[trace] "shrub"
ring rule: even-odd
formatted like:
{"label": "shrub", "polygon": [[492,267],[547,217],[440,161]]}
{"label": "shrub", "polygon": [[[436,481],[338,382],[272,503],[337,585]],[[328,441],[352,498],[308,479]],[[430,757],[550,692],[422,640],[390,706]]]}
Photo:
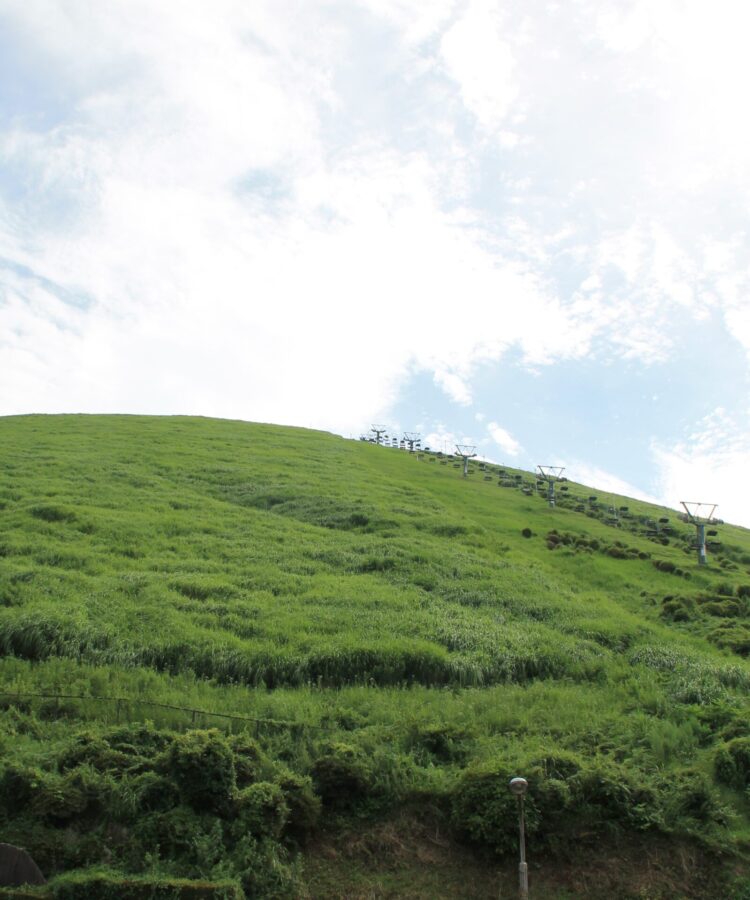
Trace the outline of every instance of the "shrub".
{"label": "shrub", "polygon": [[362,798],[367,794],[370,781],[370,772],[362,753],[352,746],[340,742],[330,746],[328,751],[314,762],[311,771],[312,779],[317,792],[326,806],[342,809],[352,808]]}
{"label": "shrub", "polygon": [[689,621],[694,613],[695,604],[692,598],[680,596],[673,596],[669,595],[664,597],[662,601],[660,614],[663,619],[676,622]]}
{"label": "shrub", "polygon": [[601,762],[597,762],[584,769],[569,782],[578,802],[578,818],[610,826],[617,825],[629,829],[642,830],[657,822],[659,805],[654,789],[645,784],[643,775],[633,778],[630,772],[623,767]]}
{"label": "shrub", "polygon": [[279,785],[267,782],[257,782],[239,792],[235,802],[240,826],[244,832],[249,833],[258,838],[265,837],[276,839],[280,837],[289,817],[289,808],[286,803],[284,793]]}
{"label": "shrub", "polygon": [[0,779],[0,802],[6,813],[12,816],[22,812],[29,807],[32,799],[43,783],[45,776],[40,770],[28,767],[9,765],[4,770]]}
{"label": "shrub", "polygon": [[441,723],[417,727],[412,732],[410,741],[412,749],[418,759],[422,757],[422,763],[439,763],[464,762],[468,754],[472,739],[471,735],[463,728],[447,723]]}
{"label": "shrub", "polygon": [[738,789],[746,789],[750,783],[750,737],[737,737],[716,749],[714,757],[714,769],[717,779],[723,783]]}
{"label": "shrub", "polygon": [[213,816],[200,814],[188,806],[180,805],[170,810],[151,813],[136,820],[133,826],[133,833],[143,847],[151,853],[157,846],[161,855],[167,858],[190,860],[195,860],[197,841],[210,832],[213,825],[217,821]]}
{"label": "shrub", "polygon": [[274,898],[274,900],[294,900],[307,894],[300,881],[297,868],[288,864],[287,852],[275,842],[268,840],[258,840],[247,834],[239,843],[233,855],[234,869],[239,873],[244,894],[248,898]]}
{"label": "shrub", "polygon": [[141,757],[134,758],[118,750],[113,749],[107,741],[100,735],[89,731],[78,733],[71,743],[63,752],[58,759],[58,764],[62,770],[69,770],[85,763],[98,771],[115,771],[124,772],[132,766],[142,761]]}
{"label": "shrub", "polygon": [[728,817],[726,809],[721,805],[714,788],[703,772],[689,769],[678,773],[671,773],[668,783],[664,785],[664,790],[667,795],[665,815],[665,823],[668,828],[690,827],[695,825],[726,824]]}
{"label": "shrub", "polygon": [[162,763],[164,773],[173,777],[187,802],[199,810],[211,810],[220,814],[228,809],[236,787],[236,774],[233,754],[225,737],[216,729],[190,731],[176,738],[164,755]]}
{"label": "shrub", "polygon": [[94,819],[110,806],[114,791],[114,785],[111,779],[97,772],[89,766],[81,766],[61,777],[54,775],[48,776],[44,790],[37,795],[32,803],[32,810],[41,817],[57,823],[67,822],[73,819],[80,825],[84,819]]}
{"label": "shrub", "polygon": [[467,771],[453,793],[451,820],[458,833],[472,841],[489,847],[502,854],[514,851],[517,838],[517,821],[516,801],[508,789],[509,779],[521,771],[530,783],[525,800],[526,828],[537,844],[552,849],[573,844],[581,833],[604,827],[638,831],[658,823],[658,807],[656,795],[640,778],[636,781],[624,767],[599,763],[585,766],[569,753],[544,758],[528,760],[516,769],[503,761]]}
{"label": "shrub", "polygon": [[726,600],[715,602],[708,601],[701,606],[702,611],[712,616],[729,618],[741,616],[742,610],[739,603],[735,600],[726,599]]}
{"label": "shrub", "polygon": [[175,740],[175,735],[170,731],[158,729],[151,722],[130,724],[109,729],[103,732],[102,736],[113,749],[129,755],[152,757],[166,749]]}
{"label": "shrub", "polygon": [[209,882],[154,876],[125,876],[119,873],[96,870],[88,872],[73,872],[59,877],[51,885],[51,896],[58,900],[140,900],[242,900],[243,894],[239,885],[232,881]]}
{"label": "shrub", "polygon": [[321,807],[320,798],[315,794],[311,778],[299,775],[292,772],[286,772],[278,778],[277,782],[282,792],[289,811],[285,834],[300,842],[304,842],[316,826],[320,817]]}
{"label": "shrub", "polygon": [[731,622],[721,622],[711,631],[708,636],[718,647],[729,649],[741,656],[748,656],[750,653],[750,629],[745,625],[741,623]]}
{"label": "shrub", "polygon": [[162,811],[170,809],[178,805],[180,801],[180,792],[174,780],[154,772],[145,772],[133,778],[130,787],[136,808],[140,811],[145,812]]}
{"label": "shrub", "polygon": [[[497,763],[493,765],[467,771],[463,776],[452,797],[451,821],[458,834],[471,841],[491,848],[499,854],[512,853],[517,837],[517,802],[508,789],[509,780],[518,773],[506,763]],[[525,802],[526,831],[530,836],[537,832],[540,818],[534,792],[530,790]],[[531,776],[530,785],[534,782]]]}
{"label": "shrub", "polygon": [[628,554],[626,550],[622,548],[614,546],[612,546],[607,549],[606,553],[611,557],[618,559],[624,559],[628,558]]}
{"label": "shrub", "polygon": [[236,783],[239,788],[243,788],[258,780],[263,760],[263,754],[256,740],[244,732],[228,737],[229,745],[234,755],[234,762],[236,774]]}

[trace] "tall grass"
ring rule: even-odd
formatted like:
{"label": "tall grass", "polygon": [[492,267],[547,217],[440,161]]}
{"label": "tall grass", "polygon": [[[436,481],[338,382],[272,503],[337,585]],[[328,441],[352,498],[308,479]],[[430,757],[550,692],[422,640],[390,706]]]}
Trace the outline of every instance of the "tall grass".
{"label": "tall grass", "polygon": [[[511,470],[506,490],[416,457],[315,432],[210,420],[64,416],[0,419],[0,691],[82,695],[70,704],[0,700],[0,741],[13,764],[36,764],[78,729],[151,719],[159,728],[181,730],[212,725],[236,732],[244,724],[149,705],[146,701],[290,724],[259,729],[258,738],[273,766],[290,766],[299,777],[316,776],[322,797],[339,776],[362,788],[361,816],[421,796],[445,811],[449,798],[516,760],[548,779],[552,756],[574,755],[583,779],[617,771],[648,780],[663,826],[698,831],[720,827],[714,789],[736,810],[727,841],[747,826],[743,793],[714,785],[714,758],[726,743],[748,736],[750,666],[742,656],[750,590],[750,536],[743,529],[722,528],[726,549],[700,570],[689,555],[689,530],[673,518],[667,543],[654,540],[653,525],[666,511],[631,500],[600,495],[594,508],[587,489],[574,483],[553,511]],[[566,773],[567,812],[540,794],[538,812],[563,817],[575,834],[576,809],[596,823],[608,800],[583,812],[579,783]],[[613,526],[607,508],[626,506],[629,514]],[[706,815],[680,813],[694,802]],[[625,828],[620,801],[610,798]],[[93,698],[122,697],[118,705]]]}

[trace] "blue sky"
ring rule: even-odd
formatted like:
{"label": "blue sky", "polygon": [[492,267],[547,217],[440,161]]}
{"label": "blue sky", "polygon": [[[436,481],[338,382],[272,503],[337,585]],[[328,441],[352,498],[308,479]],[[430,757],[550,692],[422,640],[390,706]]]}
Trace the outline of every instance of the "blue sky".
{"label": "blue sky", "polygon": [[570,0],[566,3],[475,0],[219,1],[199,2],[4,0],[0,19],[0,412],[100,412],[189,413],[312,426],[357,435],[374,421],[425,434],[433,443],[471,441],[489,458],[530,468],[541,462],[565,465],[572,478],[677,505],[681,498],[717,502],[724,518],[750,526],[750,493],[742,473],[750,457],[750,322],[748,237],[750,129],[744,109],[750,65],[744,44],[750,9],[726,0]]}

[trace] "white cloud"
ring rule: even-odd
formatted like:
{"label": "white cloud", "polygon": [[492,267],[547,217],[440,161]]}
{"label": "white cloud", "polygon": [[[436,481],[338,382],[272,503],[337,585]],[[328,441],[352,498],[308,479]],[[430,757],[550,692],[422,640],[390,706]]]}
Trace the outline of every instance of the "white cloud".
{"label": "white cloud", "polygon": [[[421,4],[416,0],[366,0],[346,7],[306,2],[289,13],[273,2],[152,4],[142,0],[99,4],[7,1],[0,12],[3,27],[33,78],[27,111],[9,112],[0,139],[0,161],[11,175],[0,183],[0,412],[103,410],[199,413],[317,425],[347,432],[364,418],[385,417],[406,378],[426,370],[457,405],[471,405],[481,365],[517,347],[526,366],[594,357],[603,347],[616,356],[648,361],[668,359],[673,315],[699,316],[711,304],[750,353],[747,241],[743,230],[750,183],[742,165],[750,140],[735,106],[745,87],[729,84],[732,64],[745,65],[734,25],[711,23],[693,2],[684,26],[673,3],[657,16],[642,4],[577,4],[575,15],[552,5],[539,16],[522,3]],[[688,72],[692,55],[711,78],[710,91]],[[698,52],[702,33],[709,35],[716,73]],[[737,200],[734,215],[723,215],[726,192]],[[726,35],[729,61],[725,65],[715,47]],[[620,38],[621,9],[634,10]],[[721,212],[708,222],[703,213],[718,206]]]}
{"label": "white cloud", "polygon": [[[513,51],[505,36],[508,32],[497,5],[487,0],[470,0],[466,10],[443,35],[440,47],[442,59],[449,74],[459,85],[463,101],[482,127],[489,130],[496,130],[507,117],[518,94],[518,86],[515,80]],[[499,137],[507,142],[508,138],[501,132]]]}
{"label": "white cloud", "polygon": [[746,477],[747,464],[750,457],[750,434],[721,408],[701,422],[695,432],[685,439],[671,446],[656,442],[651,449],[659,469],[660,490],[665,504],[677,508],[682,500],[719,504],[715,514],[726,521],[750,527],[750,485]]}
{"label": "white cloud", "polygon": [[518,441],[505,429],[500,426],[495,422],[490,422],[487,426],[487,430],[494,441],[508,456],[518,456],[523,449]]}
{"label": "white cloud", "polygon": [[575,461],[566,467],[565,475],[572,480],[592,488],[623,496],[658,504],[664,502],[653,495],[601,468],[579,461]]}
{"label": "white cloud", "polygon": [[440,423],[435,429],[424,436],[422,443],[424,447],[429,447],[433,450],[451,454],[455,452],[457,444],[466,442],[466,439],[462,439],[455,433]]}
{"label": "white cloud", "polygon": [[471,391],[465,379],[455,373],[441,369],[435,372],[434,377],[435,383],[440,386],[447,396],[454,402],[460,405],[466,406],[470,405],[472,400]]}

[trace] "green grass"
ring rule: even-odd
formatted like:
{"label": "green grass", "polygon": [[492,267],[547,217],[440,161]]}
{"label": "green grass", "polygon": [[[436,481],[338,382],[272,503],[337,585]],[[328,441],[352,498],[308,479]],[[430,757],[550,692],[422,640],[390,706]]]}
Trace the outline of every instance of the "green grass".
{"label": "green grass", "polygon": [[[522,766],[538,774],[536,841],[554,855],[547,829],[564,821],[566,854],[586,828],[629,833],[650,829],[742,854],[749,835],[744,770],[717,781],[713,760],[728,742],[747,735],[750,668],[750,532],[728,525],[719,527],[721,546],[701,569],[690,546],[695,533],[671,511],[600,493],[570,482],[553,510],[535,490],[533,475],[509,470],[508,488],[494,469],[462,478],[460,470],[410,454],[312,431],[207,419],[112,416],[28,416],[0,419],[0,689],[21,699],[0,698],[5,760],[54,772],[76,732],[149,719],[166,731],[215,726],[231,732],[251,728],[267,758],[269,784],[283,780],[283,769],[313,777],[319,791],[331,772],[360,786],[348,805],[323,809],[327,820],[376,819],[406,803],[422,802],[438,809],[459,840],[506,853],[503,821],[481,829],[459,822],[473,778]],[[6,832],[15,827],[56,871],[107,862],[121,851],[95,843],[84,861],[48,848],[55,825],[6,813]],[[226,833],[212,871],[177,849],[159,863],[169,876],[217,877],[245,872]],[[649,783],[648,816],[624,815],[637,801],[611,793],[587,806],[579,787],[593,778]],[[578,767],[553,797],[544,758],[571,753]],[[257,724],[152,706],[147,701],[262,720]],[[292,873],[294,845],[281,836],[277,864]],[[115,780],[101,806],[112,812],[123,786]],[[60,703],[25,695],[57,693],[83,698]],[[628,506],[614,528],[608,507]],[[484,810],[487,817],[507,815],[502,804]]]}

